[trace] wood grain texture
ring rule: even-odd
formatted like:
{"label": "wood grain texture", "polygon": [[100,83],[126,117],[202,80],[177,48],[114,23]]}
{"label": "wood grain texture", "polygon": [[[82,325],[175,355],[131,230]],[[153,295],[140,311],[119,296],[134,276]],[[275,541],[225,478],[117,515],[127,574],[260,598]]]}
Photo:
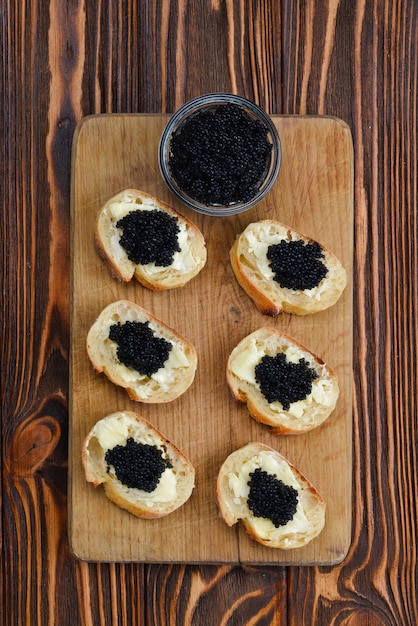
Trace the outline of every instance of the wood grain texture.
{"label": "wood grain texture", "polygon": [[[71,216],[72,240],[70,434],[70,539],[75,554],[80,558],[96,561],[120,561],[252,564],[331,564],[342,560],[348,550],[351,534],[352,420],[352,276],[353,232],[353,159],[351,134],[347,125],[337,119],[323,116],[272,116],[281,140],[283,161],[278,180],[264,201],[244,214],[222,218],[200,215],[179,204],[166,188],[158,169],[158,144],[169,115],[89,115],[77,128],[73,150]],[[131,516],[106,500],[102,491],[87,484],[81,464],[81,445],[96,421],[116,410],[131,410],[145,417],[186,454],[196,468],[196,487],[189,501],[174,514],[151,523]],[[285,437],[272,436],[269,428],[250,419],[246,406],[234,400],[226,382],[226,365],[230,352],[240,340],[263,325],[282,330],[317,354],[336,372],[340,390],[337,406],[324,425],[304,435]],[[319,537],[304,548],[287,551],[267,549],[253,542],[239,525],[231,529],[220,521],[214,497],[217,473],[229,453],[252,441],[261,441],[280,451],[316,486],[327,504],[326,525]],[[139,188],[167,202],[196,224],[205,238],[208,258],[202,272],[183,288],[156,293],[139,285],[135,279],[128,284],[116,281],[95,250],[93,242],[97,213],[106,201],[125,188]],[[248,224],[264,219],[276,219],[320,241],[339,258],[347,273],[347,287],[335,306],[314,315],[302,316],[282,314],[274,318],[263,316],[236,282],[228,256],[233,242]],[[129,401],[126,392],[95,373],[86,353],[86,338],[89,328],[104,307],[120,298],[134,301],[192,342],[198,353],[198,367],[193,385],[179,399],[164,405],[146,404]],[[167,535],[176,535],[167,543]]]}
{"label": "wood grain texture", "polygon": [[[0,153],[2,214],[0,219],[2,304],[0,310],[2,485],[2,597],[0,621],[5,624],[79,625],[195,624],[226,624],[414,626],[417,622],[417,375],[417,143],[418,7],[415,0],[213,0],[203,3],[180,0],[105,2],[4,0],[1,10],[1,132]],[[255,100],[271,113],[334,115],[346,121],[353,132],[355,159],[355,312],[353,532],[350,553],[341,565],[331,568],[266,568],[116,565],[88,565],[71,559],[67,539],[67,466],[69,306],[69,208],[71,140],[78,120],[89,113],[168,112],[196,94],[229,89]]]}

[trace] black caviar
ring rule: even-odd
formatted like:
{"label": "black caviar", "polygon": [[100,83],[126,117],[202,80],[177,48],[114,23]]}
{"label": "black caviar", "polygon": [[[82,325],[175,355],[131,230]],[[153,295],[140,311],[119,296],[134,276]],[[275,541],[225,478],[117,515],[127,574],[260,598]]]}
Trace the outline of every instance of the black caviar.
{"label": "black caviar", "polygon": [[151,210],[133,210],[116,222],[116,227],[123,230],[120,240],[120,244],[125,250],[130,260],[136,264],[146,264],[154,262],[156,266],[166,267],[172,264],[174,253],[180,251],[178,239],[179,227],[177,223],[177,217],[156,209]]}
{"label": "black caviar", "polygon": [[321,246],[316,242],[306,243],[301,239],[288,241],[283,240],[277,244],[273,244],[268,247],[267,253],[267,257],[270,262],[270,266],[274,274],[274,280],[278,282],[282,288],[286,288],[296,290],[306,290],[316,288],[328,272],[328,268],[321,260],[324,256]]}
{"label": "black caviar", "polygon": [[194,199],[205,205],[228,205],[239,202],[251,200],[256,194],[268,169],[271,157],[272,145],[268,140],[268,129],[263,123],[250,117],[239,105],[229,103],[222,105],[218,105],[209,110],[199,111],[181,125],[172,135],[168,165],[173,177],[181,189]]}
{"label": "black caviar", "polygon": [[109,339],[117,343],[117,358],[123,364],[136,370],[140,373],[149,377],[163,367],[165,362],[168,358],[173,345],[162,337],[156,337],[153,330],[149,326],[149,322],[128,321],[123,324],[119,322],[111,326],[109,332]]}
{"label": "black caviar", "polygon": [[109,465],[113,466],[117,479],[128,488],[136,488],[150,493],[155,490],[160,480],[161,476],[166,469],[173,467],[171,463],[168,459],[163,457],[163,453],[161,449],[156,446],[140,443],[129,437],[125,445],[118,445],[106,451],[105,458],[108,465],[107,469],[108,473],[110,470]]}
{"label": "black caviar", "polygon": [[250,490],[247,502],[249,508],[256,517],[268,519],[273,523],[276,528],[287,524],[294,516],[297,510],[298,498],[298,493],[296,489],[291,486],[286,484],[275,476],[257,467],[250,475],[250,480],[248,483]]}
{"label": "black caviar", "polygon": [[303,358],[299,359],[299,362],[288,362],[285,353],[281,352],[274,356],[264,355],[259,363],[255,367],[255,377],[260,386],[260,390],[265,397],[268,403],[278,401],[281,403],[284,410],[289,410],[291,403],[305,399],[312,392],[312,381],[318,378],[317,372],[309,366],[309,363]]}

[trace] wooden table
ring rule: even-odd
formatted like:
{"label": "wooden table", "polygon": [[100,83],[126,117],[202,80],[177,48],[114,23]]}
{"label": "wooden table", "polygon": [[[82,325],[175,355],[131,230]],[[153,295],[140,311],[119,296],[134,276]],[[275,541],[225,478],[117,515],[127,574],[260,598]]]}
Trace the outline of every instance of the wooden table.
{"label": "wooden table", "polygon": [[[2,485],[2,551],[0,623],[11,625],[137,625],[141,624],[240,625],[252,624],[414,626],[418,623],[417,574],[417,288],[417,142],[418,6],[415,0],[344,0],[198,1],[52,2],[4,0],[2,7],[1,104],[1,239],[3,243],[1,270],[2,303],[0,310]],[[335,115],[351,127],[354,149],[354,282],[352,543],[345,560],[331,567],[89,563],[77,561],[70,553],[67,531],[67,501],[70,311],[70,183],[72,138],[78,121],[92,113],[170,113],[190,98],[209,91],[228,91],[247,96],[275,115]]]}

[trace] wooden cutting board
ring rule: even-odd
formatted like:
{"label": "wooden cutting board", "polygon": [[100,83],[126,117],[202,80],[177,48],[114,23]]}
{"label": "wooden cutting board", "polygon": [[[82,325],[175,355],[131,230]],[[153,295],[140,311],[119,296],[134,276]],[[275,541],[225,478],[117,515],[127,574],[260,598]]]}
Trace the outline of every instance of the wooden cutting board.
{"label": "wooden cutting board", "polygon": [[[74,138],[72,172],[72,275],[69,478],[69,535],[73,553],[80,559],[95,561],[276,564],[334,564],[344,559],[351,537],[352,439],[352,264],[353,242],[353,159],[351,134],[345,122],[329,117],[272,116],[281,138],[283,159],[279,178],[269,196],[256,207],[243,214],[231,217],[200,216],[175,201],[161,179],[157,158],[158,143],[168,115],[94,115],[81,121]],[[234,402],[225,381],[225,365],[230,351],[246,335],[262,325],[283,329],[325,360],[337,373],[341,390],[337,407],[325,424],[308,434],[295,436],[272,436],[267,427],[250,419],[245,405]],[[84,438],[97,420],[120,408],[134,410],[150,421],[188,456],[196,468],[196,487],[188,503],[168,517],[157,520],[139,520],[107,500],[101,487],[95,488],[86,482],[81,462],[81,449]],[[251,441],[263,441],[279,450],[313,482],[327,503],[326,525],[321,535],[304,548],[288,551],[266,548],[251,540],[239,524],[230,528],[220,521],[214,498],[215,483],[219,467],[230,452]],[[200,274],[182,289],[158,293],[147,290],[136,282],[122,284],[113,279],[92,245],[96,213],[107,199],[126,187],[138,188],[161,198],[195,222],[206,238],[209,260]],[[274,319],[261,315],[234,279],[228,255],[235,238],[250,222],[266,218],[279,220],[322,242],[340,258],[348,273],[348,286],[338,303],[327,311],[304,317],[283,314]],[[127,393],[93,371],[85,350],[86,333],[104,306],[122,297],[134,300],[193,342],[198,352],[199,364],[194,384],[182,397],[166,405],[144,405],[129,400]]]}

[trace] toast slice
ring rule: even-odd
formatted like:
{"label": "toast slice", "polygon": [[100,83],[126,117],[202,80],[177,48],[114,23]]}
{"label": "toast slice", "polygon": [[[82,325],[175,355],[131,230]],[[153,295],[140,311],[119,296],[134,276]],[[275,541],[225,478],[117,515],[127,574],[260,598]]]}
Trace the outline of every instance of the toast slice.
{"label": "toast slice", "polygon": [[221,517],[228,526],[232,526],[241,520],[248,534],[259,543],[268,547],[287,550],[304,546],[320,534],[325,524],[326,505],[320,494],[300,471],[276,450],[262,443],[254,442],[246,445],[230,454],[221,467],[217,478],[216,497]]}
{"label": "toast slice", "polygon": [[195,480],[195,469],[183,453],[151,424],[139,415],[130,411],[118,411],[107,416],[97,422],[86,437],[82,449],[82,461],[87,481],[97,486],[102,484],[107,497],[118,506],[141,518],[150,519],[166,516],[184,504],[192,494]]}
{"label": "toast slice", "polygon": [[227,362],[227,381],[235,400],[246,403],[250,415],[257,421],[270,426],[272,434],[300,434],[316,428],[325,421],[335,408],[339,393],[338,379],[335,373],[320,357],[316,356],[293,338],[275,328],[262,327],[242,339],[232,351]]}
{"label": "toast slice", "polygon": [[236,239],[230,251],[230,258],[233,271],[238,282],[252,300],[262,314],[274,316],[284,312],[300,315],[306,315],[327,309],[335,304],[344,290],[347,282],[347,274],[341,263],[335,255],[316,241],[279,222],[272,220],[264,220],[249,224]]}
{"label": "toast slice", "polygon": [[197,366],[197,354],[195,348],[189,341],[138,305],[128,300],[120,300],[110,304],[103,309],[89,330],[87,337],[87,352],[96,372],[105,374],[114,384],[124,388],[132,400],[145,403],[159,403],[170,402],[184,393],[193,382]]}
{"label": "toast slice", "polygon": [[182,287],[200,272],[206,263],[207,253],[204,237],[198,228],[190,221],[161,200],[142,191],[131,189],[126,189],[109,199],[100,210],[97,218],[94,238],[96,249],[107,264],[112,275],[120,281],[128,282],[133,278],[137,279],[142,285],[152,290],[163,290]]}

